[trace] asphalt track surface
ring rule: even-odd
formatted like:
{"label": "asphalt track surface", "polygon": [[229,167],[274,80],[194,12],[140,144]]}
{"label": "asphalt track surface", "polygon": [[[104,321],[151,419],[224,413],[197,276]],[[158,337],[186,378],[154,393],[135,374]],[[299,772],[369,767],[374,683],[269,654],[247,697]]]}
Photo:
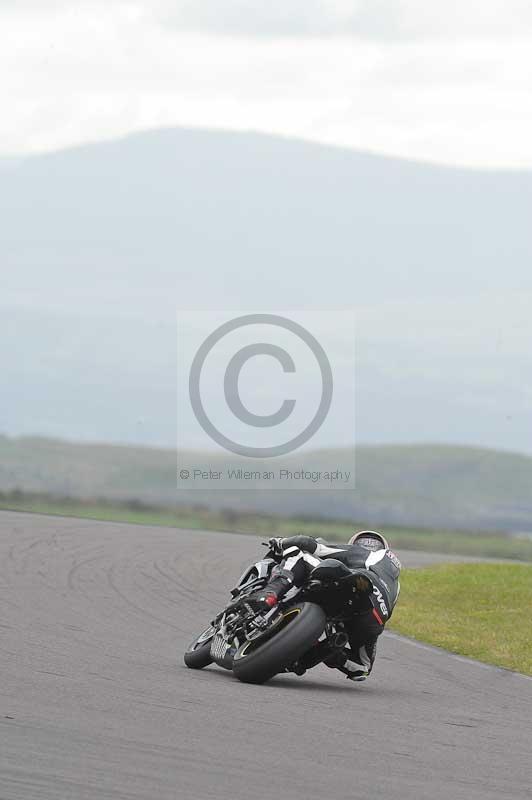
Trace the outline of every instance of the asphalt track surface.
{"label": "asphalt track surface", "polygon": [[[223,604],[240,571],[261,550],[256,537],[185,531],[1,512],[0,521],[0,800],[146,800],[244,798],[276,800],[377,798],[448,800],[530,799],[532,795],[532,679],[491,668],[386,633],[381,639],[373,677],[357,685],[322,666],[299,678],[284,674],[265,686],[246,686],[216,667],[193,672],[182,665],[182,650]],[[416,565],[428,559],[402,553],[405,564]]]}

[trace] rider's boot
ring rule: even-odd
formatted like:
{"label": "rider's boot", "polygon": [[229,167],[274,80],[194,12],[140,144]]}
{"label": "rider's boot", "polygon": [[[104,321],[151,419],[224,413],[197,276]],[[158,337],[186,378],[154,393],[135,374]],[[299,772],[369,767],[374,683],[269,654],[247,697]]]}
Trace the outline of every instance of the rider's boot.
{"label": "rider's boot", "polygon": [[375,658],[376,650],[376,638],[368,640],[365,644],[358,648],[357,656],[358,660],[354,661],[355,652],[351,648],[340,653],[335,654],[331,659],[327,659],[323,662],[331,668],[335,668],[347,676],[348,679],[355,681],[364,681],[370,675]]}
{"label": "rider's boot", "polygon": [[255,610],[265,613],[271,610],[279,601],[293,586],[293,576],[290,571],[278,568],[274,576],[264,588],[250,595],[245,601]]}

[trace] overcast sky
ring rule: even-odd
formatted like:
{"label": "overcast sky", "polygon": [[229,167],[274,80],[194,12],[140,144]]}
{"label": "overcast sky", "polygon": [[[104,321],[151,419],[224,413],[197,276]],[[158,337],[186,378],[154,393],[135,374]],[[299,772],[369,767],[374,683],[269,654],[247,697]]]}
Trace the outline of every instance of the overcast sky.
{"label": "overcast sky", "polygon": [[532,3],[528,0],[311,0],[255,2],[251,0],[94,0],[86,3],[73,0],[0,0],[0,71],[2,88],[0,155],[36,152],[115,136],[139,129],[176,125],[258,130],[437,162],[492,167],[532,167]]}

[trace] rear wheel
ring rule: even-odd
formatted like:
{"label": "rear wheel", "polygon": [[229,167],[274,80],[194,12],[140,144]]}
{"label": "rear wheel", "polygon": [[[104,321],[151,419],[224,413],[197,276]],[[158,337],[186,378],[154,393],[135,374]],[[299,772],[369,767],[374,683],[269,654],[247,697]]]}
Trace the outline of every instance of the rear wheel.
{"label": "rear wheel", "polygon": [[210,625],[202,634],[193,641],[187,650],[184,655],[184,662],[187,667],[194,669],[200,669],[207,666],[213,662],[210,652],[212,639],[215,633],[215,629]]}
{"label": "rear wheel", "polygon": [[287,608],[282,614],[280,620],[277,624],[279,627],[268,640],[247,641],[236,652],[233,662],[233,672],[238,679],[244,682],[259,684],[264,683],[293,663],[315,643],[324,631],[326,624],[326,616],[321,607],[313,603],[303,603]]}

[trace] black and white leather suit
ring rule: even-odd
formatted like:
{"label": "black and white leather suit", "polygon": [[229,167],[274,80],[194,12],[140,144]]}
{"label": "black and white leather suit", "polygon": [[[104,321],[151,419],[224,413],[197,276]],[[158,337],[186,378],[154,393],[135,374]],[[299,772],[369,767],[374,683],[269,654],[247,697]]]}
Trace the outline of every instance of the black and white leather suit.
{"label": "black and white leather suit", "polygon": [[285,598],[295,596],[312,571],[323,559],[333,558],[367,575],[373,586],[373,593],[361,597],[346,628],[349,639],[349,646],[345,652],[345,661],[333,663],[324,662],[329,666],[338,668],[354,680],[362,680],[370,674],[375,658],[377,640],[391,616],[399,594],[400,586],[399,580],[401,565],[396,555],[389,549],[369,550],[360,544],[332,544],[307,536],[296,536],[278,540],[280,566],[275,568],[272,578],[275,584],[275,575],[287,582],[283,593]]}

